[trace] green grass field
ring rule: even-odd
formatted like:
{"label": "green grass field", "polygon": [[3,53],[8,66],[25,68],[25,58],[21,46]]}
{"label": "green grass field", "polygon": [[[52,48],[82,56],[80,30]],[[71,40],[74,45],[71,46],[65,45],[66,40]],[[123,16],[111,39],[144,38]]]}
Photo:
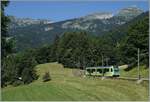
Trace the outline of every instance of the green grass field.
{"label": "green grass field", "polygon": [[[124,80],[120,80],[108,79],[101,80],[100,78],[86,77],[79,77],[74,75],[73,72],[77,70],[73,69],[64,68],[61,64],[53,63],[48,63],[46,64],[42,64],[37,66],[37,74],[39,75],[39,79],[32,83],[28,85],[24,85],[16,87],[9,86],[2,89],[2,100],[7,101],[11,100],[12,101],[61,101],[59,100],[68,101],[66,100],[75,101],[84,101],[82,100],[91,101],[120,101],[118,100],[125,101],[148,101],[148,83],[140,84],[136,84],[136,82]],[[49,71],[52,78],[52,80],[48,82],[42,82],[42,78],[43,74],[48,71]]]}

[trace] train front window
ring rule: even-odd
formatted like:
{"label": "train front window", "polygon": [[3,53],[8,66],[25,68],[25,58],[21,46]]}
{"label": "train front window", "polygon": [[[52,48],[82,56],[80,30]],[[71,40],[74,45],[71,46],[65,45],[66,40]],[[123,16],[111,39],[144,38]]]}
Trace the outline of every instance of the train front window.
{"label": "train front window", "polygon": [[114,71],[117,72],[120,70],[118,68],[114,68]]}
{"label": "train front window", "polygon": [[113,72],[113,69],[111,67],[111,72]]}

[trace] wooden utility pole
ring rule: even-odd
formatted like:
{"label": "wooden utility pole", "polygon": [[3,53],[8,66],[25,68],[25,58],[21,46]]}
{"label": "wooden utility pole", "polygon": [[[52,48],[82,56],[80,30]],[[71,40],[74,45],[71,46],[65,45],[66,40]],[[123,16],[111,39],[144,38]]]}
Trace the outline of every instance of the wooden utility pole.
{"label": "wooden utility pole", "polygon": [[108,58],[106,58],[106,64],[108,67]]}
{"label": "wooden utility pole", "polygon": [[[103,52],[102,55],[102,67],[104,65],[103,62]],[[103,77],[104,75],[104,69],[102,69]]]}
{"label": "wooden utility pole", "polygon": [[104,65],[103,62],[103,53],[102,56],[102,67]]}
{"label": "wooden utility pole", "polygon": [[138,47],[138,79],[140,80],[141,77],[140,74],[139,61],[140,58],[139,57],[140,49]]}

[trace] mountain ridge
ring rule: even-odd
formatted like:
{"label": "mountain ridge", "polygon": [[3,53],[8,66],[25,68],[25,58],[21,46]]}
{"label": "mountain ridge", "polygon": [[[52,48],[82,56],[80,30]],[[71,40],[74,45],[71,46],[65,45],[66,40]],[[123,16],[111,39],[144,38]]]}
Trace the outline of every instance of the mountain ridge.
{"label": "mountain ridge", "polygon": [[[132,8],[133,9],[131,11],[131,7],[127,8],[126,9],[127,11],[129,8],[129,12],[121,15],[121,16],[110,14],[112,13],[105,12],[95,13],[87,15],[82,17],[71,19],[66,20],[58,22],[45,23],[31,24],[26,26],[22,26],[22,28],[18,27],[15,23],[11,23],[9,29],[9,34],[14,37],[18,43],[22,43],[17,46],[17,47],[19,50],[23,50],[27,48],[33,47],[33,48],[41,46],[45,44],[49,44],[52,43],[56,35],[61,36],[64,32],[73,31],[85,31],[92,35],[97,36],[101,36],[108,33],[109,32],[113,29],[119,27],[119,26],[124,24],[129,21],[141,14],[143,11],[136,7]],[[123,10],[124,10],[125,8],[123,9],[122,8],[118,14]],[[20,46],[22,45],[26,45],[24,47]],[[132,11],[135,12],[132,15]],[[130,13],[129,14],[129,15],[126,14]]]}

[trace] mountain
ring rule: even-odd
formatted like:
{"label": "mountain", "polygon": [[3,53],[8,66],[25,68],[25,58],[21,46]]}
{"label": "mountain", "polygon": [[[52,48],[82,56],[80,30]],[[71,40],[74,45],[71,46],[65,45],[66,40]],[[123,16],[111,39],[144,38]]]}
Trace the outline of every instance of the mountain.
{"label": "mountain", "polygon": [[127,20],[131,19],[136,16],[142,13],[143,11],[135,6],[133,6],[131,7],[125,8],[120,10],[116,16],[123,17]]}
{"label": "mountain", "polygon": [[149,17],[149,12],[147,11],[145,12],[144,12],[141,14],[135,17],[135,18],[124,24],[119,26],[119,27],[113,29],[109,32],[101,37],[103,37],[103,38],[108,40],[114,44],[117,45],[117,43],[123,40],[128,32],[127,31],[129,30],[130,26],[131,26],[136,23],[137,23],[146,18]]}
{"label": "mountain", "polygon": [[9,28],[9,34],[16,39],[17,49],[18,51],[23,50],[29,48],[34,48],[48,44],[52,43],[55,38],[56,35],[61,36],[64,32],[73,31],[85,31],[89,33],[91,35],[98,36],[102,36],[108,33],[113,29],[118,27],[128,22],[139,15],[143,12],[142,10],[136,7],[127,7],[129,8],[125,8],[118,11],[115,15],[109,12],[98,12],[81,17],[73,19],[57,22],[53,22],[46,20],[38,20],[26,18],[20,18],[10,17],[11,21]]}
{"label": "mountain", "polygon": [[51,21],[42,19],[38,19],[24,18],[17,18],[13,16],[9,16],[9,17],[11,20],[10,29],[12,29],[20,27],[24,27],[34,24],[48,24],[53,22]]}
{"label": "mountain", "polygon": [[98,12],[96,13],[90,14],[82,18],[86,19],[84,20],[97,19],[108,19],[114,16],[112,15],[114,14],[107,12]]}

